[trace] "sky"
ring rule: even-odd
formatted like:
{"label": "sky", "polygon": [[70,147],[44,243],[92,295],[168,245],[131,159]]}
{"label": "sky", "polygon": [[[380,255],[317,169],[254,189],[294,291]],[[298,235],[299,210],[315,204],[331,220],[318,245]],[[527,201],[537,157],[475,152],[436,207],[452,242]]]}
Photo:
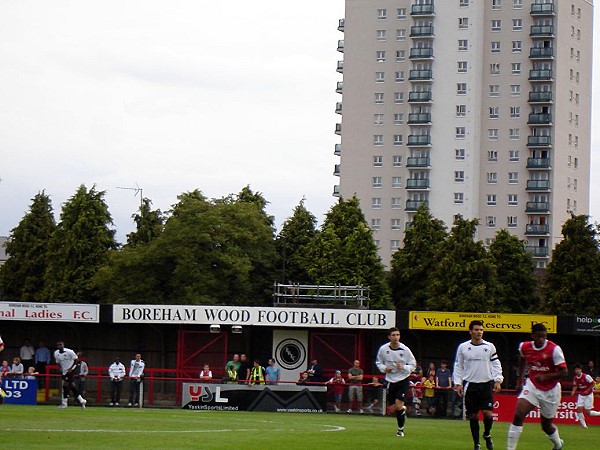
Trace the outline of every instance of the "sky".
{"label": "sky", "polygon": [[[28,210],[33,197],[42,190],[50,195],[57,220],[62,206],[82,184],[103,191],[121,244],[135,227],[131,217],[138,210],[141,194],[152,201],[153,207],[167,212],[181,193],[198,189],[211,199],[239,192],[246,184],[270,201],[267,210],[280,226],[302,199],[320,223],[336,199],[331,194],[339,179],[332,174],[338,158],[333,155],[337,117],[333,109],[342,96],[335,93],[335,84],[343,78],[334,70],[342,55],[335,50],[343,34],[337,30],[338,20],[344,16],[344,0],[304,0],[300,3],[280,1],[122,0],[0,0],[0,236],[8,236]],[[591,216],[600,222],[600,95],[593,96]],[[596,7],[595,24],[594,92],[600,93],[600,23]]]}

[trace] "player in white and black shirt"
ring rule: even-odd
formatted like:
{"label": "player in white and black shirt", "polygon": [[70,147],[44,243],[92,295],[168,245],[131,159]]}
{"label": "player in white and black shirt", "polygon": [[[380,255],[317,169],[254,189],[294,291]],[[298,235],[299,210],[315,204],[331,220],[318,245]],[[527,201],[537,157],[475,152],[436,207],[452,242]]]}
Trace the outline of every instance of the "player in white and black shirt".
{"label": "player in white and black shirt", "polygon": [[78,366],[79,360],[77,354],[72,350],[68,348],[65,348],[63,341],[57,341],[57,349],[54,353],[54,357],[61,370],[63,383],[63,394],[60,408],[66,408],[68,405],[68,394],[70,389],[79,402],[82,409],[85,408],[87,401],[80,394],[74,382],[74,377],[75,371]]}
{"label": "player in white and black shirt", "polygon": [[479,320],[473,320],[469,325],[470,340],[459,345],[457,350],[453,376],[455,388],[458,395],[463,396],[463,404],[470,422],[470,427],[475,450],[481,450],[479,435],[479,410],[483,413],[484,432],[483,436],[488,450],[493,450],[493,442],[490,435],[493,422],[493,393],[500,391],[501,385],[503,381],[502,368],[494,345],[487,341],[483,340],[483,322]]}
{"label": "player in white and black shirt", "polygon": [[409,387],[409,377],[411,373],[416,366],[416,360],[411,350],[406,346],[400,343],[400,332],[397,327],[392,327],[388,332],[389,343],[382,345],[378,351],[376,360],[376,364],[379,370],[385,374],[388,390],[388,403],[391,405],[390,412],[396,412],[398,428],[396,436],[404,437],[404,426],[406,418],[405,397],[407,391]]}

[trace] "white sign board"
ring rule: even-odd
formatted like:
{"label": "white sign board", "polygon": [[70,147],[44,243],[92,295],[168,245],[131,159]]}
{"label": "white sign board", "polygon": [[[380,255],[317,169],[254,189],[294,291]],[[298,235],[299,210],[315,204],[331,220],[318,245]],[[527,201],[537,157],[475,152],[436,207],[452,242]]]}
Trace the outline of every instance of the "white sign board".
{"label": "white sign board", "polygon": [[55,303],[45,303],[5,302],[0,302],[0,319],[7,320],[38,321],[78,322],[99,323],[99,305],[89,304]]}

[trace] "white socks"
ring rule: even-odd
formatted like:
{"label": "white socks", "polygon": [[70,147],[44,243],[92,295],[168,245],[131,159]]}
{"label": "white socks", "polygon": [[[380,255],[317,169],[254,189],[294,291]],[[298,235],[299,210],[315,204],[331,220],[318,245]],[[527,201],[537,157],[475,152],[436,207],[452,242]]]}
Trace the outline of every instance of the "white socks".
{"label": "white socks", "polygon": [[512,424],[509,427],[508,431],[507,442],[507,450],[515,450],[521,433],[523,429],[523,426],[516,426]]}
{"label": "white socks", "polygon": [[559,437],[558,429],[556,429],[554,433],[550,435],[547,435],[550,440],[554,443],[554,448],[560,448],[561,444],[560,435]]}
{"label": "white socks", "polygon": [[590,416],[600,416],[600,411],[590,410],[589,413]]}

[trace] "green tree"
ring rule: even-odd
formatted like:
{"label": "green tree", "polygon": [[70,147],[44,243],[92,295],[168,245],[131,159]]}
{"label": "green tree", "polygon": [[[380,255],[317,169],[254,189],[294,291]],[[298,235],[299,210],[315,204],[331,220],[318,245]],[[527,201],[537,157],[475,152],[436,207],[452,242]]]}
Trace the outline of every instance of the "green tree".
{"label": "green tree", "polygon": [[280,263],[279,267],[281,275],[281,281],[285,283],[289,280],[296,283],[307,284],[313,283],[308,273],[307,268],[309,264],[308,247],[317,234],[316,226],[317,220],[315,216],[304,207],[304,198],[294,209],[293,215],[284,222],[281,230],[277,238],[276,243]]}
{"label": "green tree", "polygon": [[341,197],[337,204],[333,206],[327,214],[321,230],[309,246],[309,260],[308,273],[316,283],[327,285],[339,284],[344,285],[362,285],[370,288],[370,295],[371,307],[378,309],[390,307],[390,296],[384,267],[378,255],[377,248],[374,242],[371,229],[368,227],[357,198],[353,197],[345,202]]}
{"label": "green tree", "polygon": [[599,234],[598,224],[589,224],[589,217],[584,215],[574,215],[563,224],[562,231],[564,239],[556,245],[553,251],[551,260],[547,267],[545,283],[542,288],[543,296],[542,308],[543,312],[555,314],[600,314],[600,277]]}
{"label": "green tree", "polygon": [[162,212],[159,210],[152,210],[151,207],[152,202],[148,198],[143,198],[142,203],[139,209],[139,213],[132,215],[132,217],[136,225],[136,229],[134,232],[127,234],[127,245],[131,245],[146,244],[159,236],[162,231],[164,224],[164,218]]}
{"label": "green tree", "polygon": [[41,295],[44,285],[44,275],[48,262],[48,245],[50,238],[56,227],[50,198],[43,190],[33,198],[29,210],[17,226],[13,229],[6,245],[8,259],[4,265],[0,267],[0,290],[2,298],[9,300],[35,301],[44,300]]}
{"label": "green tree", "polygon": [[497,289],[496,272],[481,241],[475,242],[474,237],[478,223],[477,219],[468,220],[458,217],[455,221],[449,236],[438,248],[436,264],[432,274],[429,297],[427,303],[430,310],[487,312],[492,310]]}
{"label": "green tree", "polygon": [[392,289],[392,298],[397,308],[407,310],[425,308],[428,297],[428,288],[430,284],[435,262],[436,253],[439,245],[447,238],[446,228],[443,221],[434,218],[427,207],[422,205],[417,211],[404,236],[403,247],[397,250],[392,256],[390,282]]}
{"label": "green tree", "polygon": [[82,184],[76,192],[63,206],[59,222],[49,241],[49,262],[44,275],[45,284],[43,294],[46,299],[51,301],[80,302],[98,302],[99,298],[95,289],[92,284],[92,278],[99,268],[106,262],[109,250],[117,248],[117,244],[114,237],[115,231],[109,228],[112,223],[112,219],[104,199],[105,192],[96,190],[94,185],[89,191]]}
{"label": "green tree", "polygon": [[539,300],[535,294],[536,284],[533,273],[535,267],[532,256],[525,249],[525,242],[503,229],[497,233],[494,240],[489,249],[489,255],[493,264],[495,265],[498,283],[498,290],[492,311],[516,313],[523,313],[531,311],[536,311],[539,306]]}

